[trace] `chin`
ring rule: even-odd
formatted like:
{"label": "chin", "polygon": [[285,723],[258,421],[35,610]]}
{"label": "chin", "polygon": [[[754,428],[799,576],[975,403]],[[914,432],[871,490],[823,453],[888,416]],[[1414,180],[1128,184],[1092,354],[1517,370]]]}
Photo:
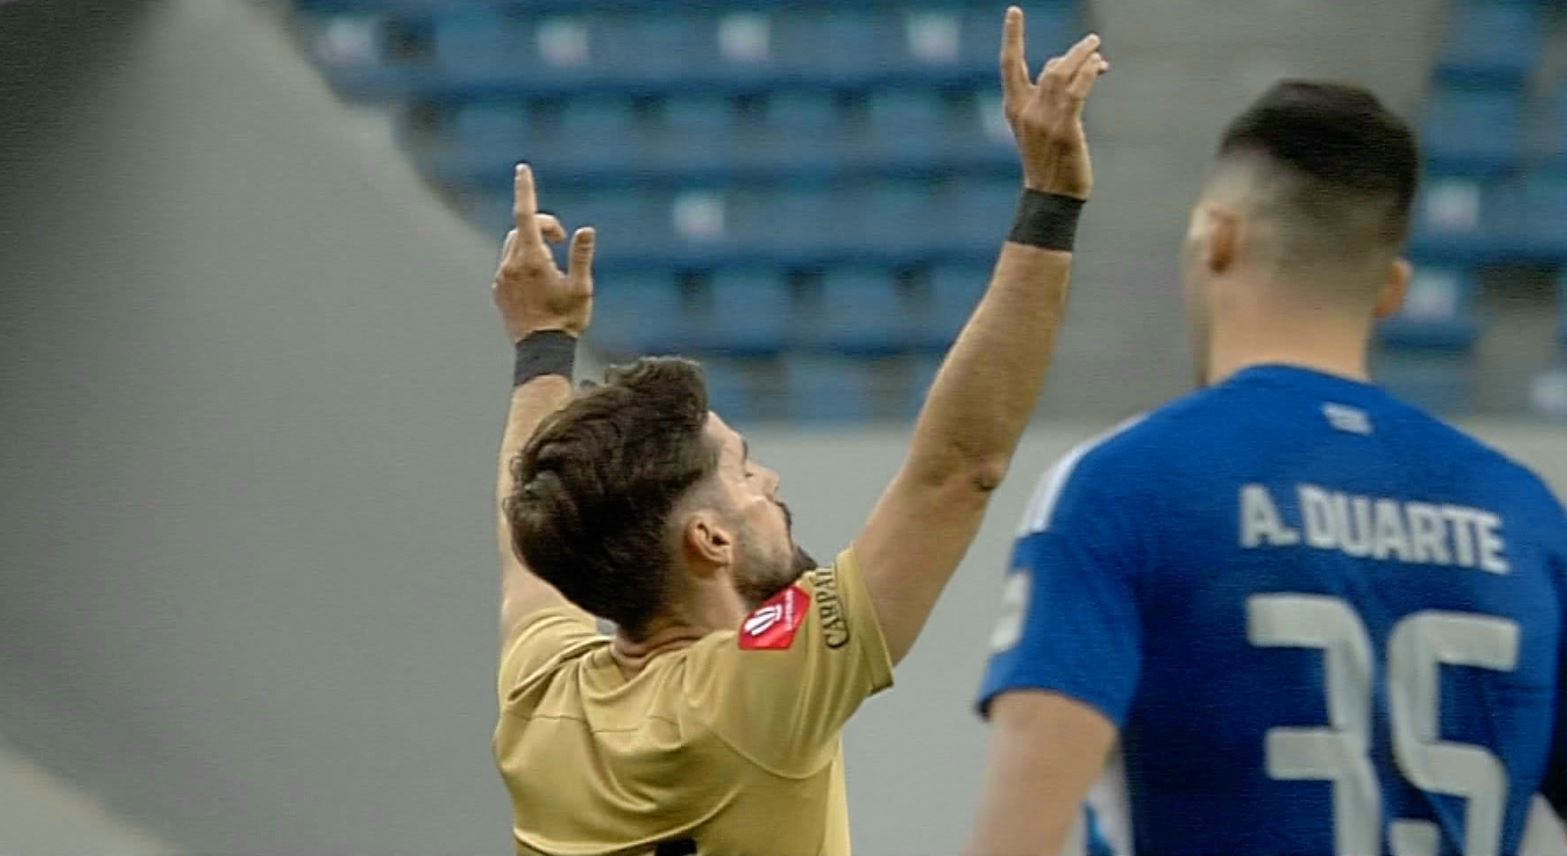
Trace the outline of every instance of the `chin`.
{"label": "chin", "polygon": [[808,552],[796,544],[789,562],[768,566],[760,573],[747,579],[739,585],[739,591],[742,597],[753,609],[794,584],[803,574],[821,567]]}

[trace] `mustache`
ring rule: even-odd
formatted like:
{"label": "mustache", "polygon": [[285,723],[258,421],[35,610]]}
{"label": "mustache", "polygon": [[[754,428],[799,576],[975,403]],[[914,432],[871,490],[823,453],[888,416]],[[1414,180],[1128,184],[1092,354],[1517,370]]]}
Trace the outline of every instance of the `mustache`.
{"label": "mustache", "polygon": [[783,513],[788,531],[792,532],[793,524],[793,518],[791,510],[787,503],[778,500],[776,503]]}

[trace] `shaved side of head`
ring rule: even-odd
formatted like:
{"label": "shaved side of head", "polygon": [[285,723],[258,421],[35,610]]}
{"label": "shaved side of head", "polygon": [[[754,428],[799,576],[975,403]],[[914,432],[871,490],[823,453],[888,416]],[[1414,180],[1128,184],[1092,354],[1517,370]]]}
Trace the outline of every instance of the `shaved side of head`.
{"label": "shaved side of head", "polygon": [[1312,287],[1311,299],[1373,302],[1407,235],[1419,165],[1414,135],[1407,125],[1365,90],[1338,84],[1281,82],[1230,124],[1221,142],[1216,163],[1204,191],[1203,202],[1221,207],[1244,221],[1252,263],[1268,270],[1273,281]]}

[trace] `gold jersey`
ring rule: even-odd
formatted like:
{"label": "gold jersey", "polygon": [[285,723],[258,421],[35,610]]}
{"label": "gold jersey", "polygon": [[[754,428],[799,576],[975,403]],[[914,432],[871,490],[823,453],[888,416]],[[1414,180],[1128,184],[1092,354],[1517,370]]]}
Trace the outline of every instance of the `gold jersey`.
{"label": "gold jersey", "polygon": [[498,765],[512,797],[517,854],[649,856],[849,856],[850,847],[840,731],[864,698],[891,685],[891,661],[852,551],[844,551],[832,568],[813,571],[747,616],[739,629],[712,633],[690,646],[655,656],[631,679],[623,676],[593,618],[575,607],[550,608],[533,615],[502,658],[499,681],[501,712],[493,746]]}

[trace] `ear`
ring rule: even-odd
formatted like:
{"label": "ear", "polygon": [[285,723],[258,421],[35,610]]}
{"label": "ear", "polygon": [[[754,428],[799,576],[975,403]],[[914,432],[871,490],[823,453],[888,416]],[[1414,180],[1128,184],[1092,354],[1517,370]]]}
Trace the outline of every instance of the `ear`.
{"label": "ear", "polygon": [[1217,276],[1227,273],[1236,265],[1240,247],[1240,222],[1233,212],[1217,206],[1207,206],[1202,213],[1203,244],[1201,248],[1203,265],[1211,275]]}
{"label": "ear", "polygon": [[1374,308],[1374,317],[1380,320],[1396,314],[1404,304],[1412,275],[1412,265],[1406,259],[1398,258],[1390,268],[1388,277],[1381,290]]}
{"label": "ear", "polygon": [[681,545],[689,566],[697,576],[706,576],[733,565],[736,545],[734,534],[712,510],[704,509],[691,513],[684,522],[681,533]]}

